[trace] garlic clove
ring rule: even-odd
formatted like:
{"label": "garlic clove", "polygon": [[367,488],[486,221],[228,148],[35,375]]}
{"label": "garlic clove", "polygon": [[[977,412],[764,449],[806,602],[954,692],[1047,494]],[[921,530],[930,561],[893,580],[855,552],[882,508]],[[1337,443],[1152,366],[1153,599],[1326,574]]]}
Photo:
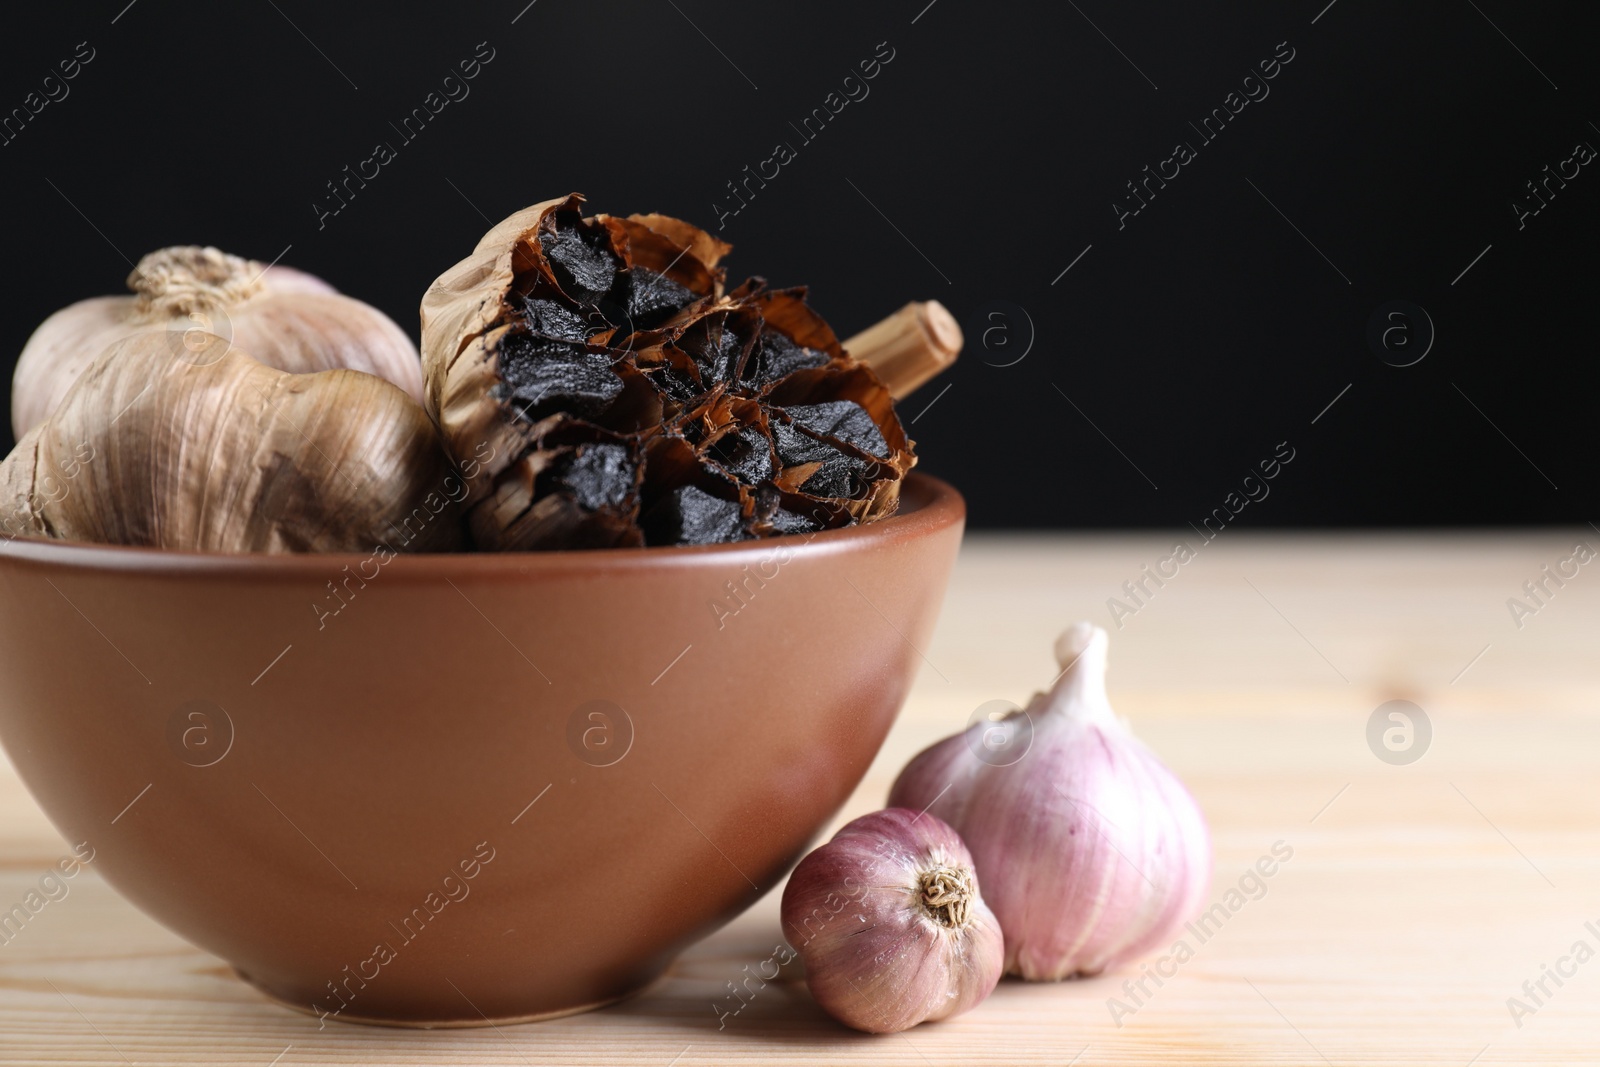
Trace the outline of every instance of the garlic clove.
{"label": "garlic clove", "polygon": [[440,551],[460,547],[465,536],[458,505],[466,487],[445,456],[430,418],[414,400],[385,379],[348,369],[294,375],[265,366],[217,336],[195,333],[178,356],[163,332],[138,334],[109,349],[81,375],[52,416],[27,434],[0,467],[0,530],[58,539],[212,552]]}
{"label": "garlic clove", "polygon": [[40,428],[36,427],[22,437],[8,457],[0,465],[0,536],[11,538],[20,536],[42,538],[50,536],[36,504],[40,497],[36,481],[38,462]]}
{"label": "garlic clove", "polygon": [[261,276],[266,288],[275,292],[288,293],[337,294],[338,290],[327,282],[313,274],[280,264],[274,264],[265,268]]}
{"label": "garlic clove", "polygon": [[111,345],[140,333],[165,332],[176,346],[203,332],[223,336],[268,366],[298,374],[341,368],[365,371],[391,381],[421,402],[422,376],[418,351],[400,327],[377,309],[344,295],[317,277],[285,266],[264,264],[212,249],[180,245],[143,256],[127,281],[133,295],[89,298],[53,313],[33,332],[19,357],[13,379],[12,420],[18,439],[54,411],[78,376]]}
{"label": "garlic clove", "polygon": [[1107,635],[1101,628],[1082,622],[1058,638],[1055,650],[1062,673],[1049,692],[1036,694],[1024,711],[1031,726],[1031,744],[1023,758],[1002,767],[984,761],[983,733],[992,724],[980,723],[923,751],[904,768],[889,796],[891,805],[928,809],[950,823],[968,844],[991,905],[1005,932],[1007,972],[1035,980],[1096,974],[1144,954],[1172,938],[1203,902],[1210,881],[1210,840],[1204,817],[1187,789],[1112,711],[1105,689]]}
{"label": "garlic clove", "polygon": [[25,344],[14,369],[12,387],[12,419],[14,435],[19,441],[32,429],[38,426],[57,406],[73,382],[118,334],[126,330],[134,298],[126,296],[104,296],[85,299],[53,313],[36,328]]}
{"label": "garlic clove", "polygon": [[807,984],[820,1007],[844,1024],[872,1033],[899,1032],[925,1021],[940,1021],[969,1010],[988,996],[1001,977],[1004,949],[999,927],[979,891],[978,877],[962,840],[948,825],[928,814],[892,808],[854,820],[800,863],[786,885],[782,901],[783,932],[805,962]]}

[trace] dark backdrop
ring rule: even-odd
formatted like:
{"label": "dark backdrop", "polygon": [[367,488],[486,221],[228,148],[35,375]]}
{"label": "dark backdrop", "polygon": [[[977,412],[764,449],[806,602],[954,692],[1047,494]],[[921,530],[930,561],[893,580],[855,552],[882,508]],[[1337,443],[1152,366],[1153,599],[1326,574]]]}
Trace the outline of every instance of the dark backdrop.
{"label": "dark backdrop", "polygon": [[[714,228],[737,245],[730,268],[812,286],[812,300],[844,337],[911,299],[938,297],[964,322],[969,350],[953,370],[901,404],[926,468],[958,483],[979,526],[1108,526],[1197,523],[1234,492],[1271,493],[1238,516],[1249,526],[1600,522],[1590,442],[1596,378],[1593,321],[1600,169],[1573,156],[1580,141],[1600,148],[1591,4],[1353,0],[1207,3],[739,2],[732,0],[516,0],[468,5],[98,0],[9,18],[0,46],[0,113],[55,95],[0,151],[6,227],[0,348],[10,361],[45,314],[78,298],[120,290],[133,258],[168,243],[205,243],[310,270],[387,311],[416,336],[416,304],[430,279],[468,251],[490,222],[533,202],[578,189],[598,211],[666,211]],[[336,216],[326,186],[383,141],[397,154]],[[726,186],[781,142],[796,154],[736,215]],[[458,95],[409,143],[391,126],[446,88]],[[810,143],[790,126],[846,89],[855,95]],[[1139,210],[1126,185],[1148,168],[1174,176]],[[1293,450],[1270,483],[1243,482],[1262,460]],[[472,81],[445,85],[460,61],[493,52]],[[858,62],[893,51],[870,82],[844,82]],[[93,50],[71,82],[44,82],[62,61]],[[1550,169],[1577,175],[1542,187],[1543,209],[1524,187]],[[1210,141],[1200,126],[1215,107],[1228,117]]]}

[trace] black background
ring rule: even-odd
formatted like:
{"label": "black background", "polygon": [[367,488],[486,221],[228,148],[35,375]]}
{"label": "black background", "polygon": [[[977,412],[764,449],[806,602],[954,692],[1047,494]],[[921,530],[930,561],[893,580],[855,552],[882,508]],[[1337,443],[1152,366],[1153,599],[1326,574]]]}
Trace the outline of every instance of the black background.
{"label": "black background", "polygon": [[[954,369],[900,405],[927,469],[958,484],[978,526],[1178,526],[1204,517],[1284,440],[1296,456],[1238,521],[1249,526],[1511,524],[1600,521],[1591,446],[1597,352],[1592,319],[1600,166],[1590,165],[1520,230],[1511,201],[1582,140],[1600,147],[1591,5],[1356,0],[1194,4],[925,2],[757,4],[717,0],[522,0],[470,5],[112,0],[10,17],[0,48],[0,112],[10,112],[85,40],[96,56],[0,155],[6,222],[0,349],[10,361],[46,314],[79,298],[120,291],[133,259],[165,244],[209,244],[307,269],[380,307],[416,336],[416,306],[430,279],[468,252],[489,223],[540,199],[582,190],[596,211],[665,211],[715,229],[726,183],[788,141],[799,155],[719,232],[736,245],[730,272],[812,285],[812,301],[845,337],[912,299],[941,299],[968,327],[968,351]],[[1423,306],[1438,334],[1421,363],[1387,366],[1365,340],[1373,311],[1394,299]],[[790,129],[882,43],[895,57],[811,144]],[[1190,130],[1282,43],[1295,57],[1210,145]],[[495,58],[410,144],[392,129],[482,43]],[[1199,156],[1121,230],[1111,204],[1184,140]],[[320,228],[314,202],[384,140],[398,157]],[[997,300],[1024,310],[985,319]]]}

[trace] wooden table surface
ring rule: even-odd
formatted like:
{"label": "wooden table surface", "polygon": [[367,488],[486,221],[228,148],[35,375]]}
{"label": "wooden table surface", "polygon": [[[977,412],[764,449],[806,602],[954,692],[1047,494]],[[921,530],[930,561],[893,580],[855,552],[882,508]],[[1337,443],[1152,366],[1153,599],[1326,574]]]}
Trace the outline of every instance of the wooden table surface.
{"label": "wooden table surface", "polygon": [[[896,771],[920,747],[963,726],[974,707],[995,697],[1020,701],[1054,675],[1050,645],[1062,626],[1085,617],[1110,628],[1112,702],[1195,791],[1215,836],[1215,900],[1280,840],[1294,853],[1163,986],[1117,1022],[1107,1007],[1129,973],[1048,986],[1005,981],[985,1004],[960,1019],[882,1038],[850,1033],[820,1014],[796,975],[781,975],[720,1029],[714,1001],[780,941],[776,892],[682,957],[667,977],[635,1000],[584,1016],[499,1029],[416,1032],[317,1023],[266,1002],[219,961],[158,926],[112,892],[90,867],[0,949],[0,1062],[275,1065],[374,1063],[692,1065],[744,1063],[981,1064],[1520,1064],[1600,1062],[1600,937],[1600,663],[1600,563],[1588,564],[1518,624],[1506,602],[1559,562],[1581,541],[1600,549],[1592,527],[1512,535],[1219,535],[1117,630],[1105,602],[1169,551],[1173,539],[1153,536],[970,537],[914,693],[882,754],[838,822],[880,806]],[[68,849],[8,768],[0,772],[0,910],[20,901]],[[1432,722],[1432,743],[1421,760],[1401,767],[1378,760],[1365,741],[1369,715],[1388,699],[1413,700]]]}

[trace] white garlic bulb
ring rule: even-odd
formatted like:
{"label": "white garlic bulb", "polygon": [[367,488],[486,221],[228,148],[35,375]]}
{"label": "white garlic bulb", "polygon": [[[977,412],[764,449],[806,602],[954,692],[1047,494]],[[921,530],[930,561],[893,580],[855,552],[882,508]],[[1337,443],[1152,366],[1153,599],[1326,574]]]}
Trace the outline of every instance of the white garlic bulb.
{"label": "white garlic bulb", "polygon": [[460,547],[466,535],[458,504],[466,495],[465,479],[452,468],[428,413],[396,386],[376,376],[344,369],[297,375],[266,367],[220,337],[196,332],[180,357],[160,334],[143,333],[110,348],[84,372],[52,415],[26,435],[0,465],[0,533],[38,538],[221,553],[449,551]]}
{"label": "white garlic bulb", "polygon": [[805,963],[807,985],[820,1006],[843,1024],[871,1033],[896,1033],[923,1022],[947,1019],[975,1007],[993,991],[1002,973],[1002,933],[981,895],[970,856],[956,832],[933,815],[893,808],[857,818],[801,861],[787,883],[780,906],[785,934]]}
{"label": "white garlic bulb", "polygon": [[209,248],[179,246],[144,255],[127,281],[133,295],[107,296],[82,300],[52,314],[32,334],[18,359],[13,379],[12,426],[18,440],[54,412],[73,383],[110,345],[138,334],[159,331],[168,333],[175,348],[204,344],[199,335],[224,337],[270,368],[300,374],[340,368],[364,371],[390,381],[421,402],[422,379],[419,353],[401,328],[379,310],[342,294],[312,275],[285,267],[267,265]]}
{"label": "white garlic bulb", "polygon": [[[1113,713],[1105,691],[1107,633],[1085,621],[1066,630],[1054,647],[1062,673],[1052,688],[1000,723],[982,722],[919,753],[903,771],[891,791],[889,805],[931,812],[955,828],[970,849],[987,898],[1005,934],[1006,972],[1041,981],[1096,974],[1165,945],[1196,912],[1208,893],[1211,865],[1209,834],[1202,812],[1184,785]],[[997,758],[988,743],[997,731],[1024,753]]]}

